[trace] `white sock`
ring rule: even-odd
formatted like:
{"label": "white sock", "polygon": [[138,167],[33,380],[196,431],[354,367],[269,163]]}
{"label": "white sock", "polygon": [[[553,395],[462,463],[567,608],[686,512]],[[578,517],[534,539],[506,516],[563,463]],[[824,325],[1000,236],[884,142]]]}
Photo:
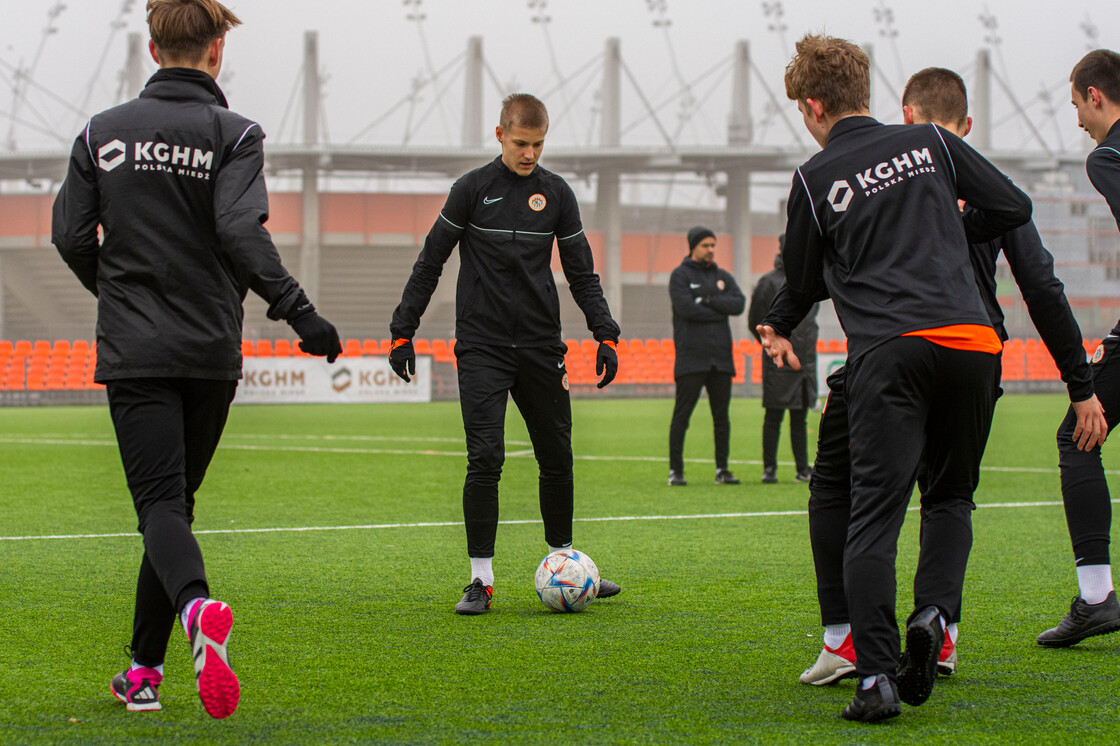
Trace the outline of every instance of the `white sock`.
{"label": "white sock", "polygon": [[826,625],[823,637],[824,644],[829,648],[836,649],[840,647],[851,631],[851,627],[849,623],[841,624]]}
{"label": "white sock", "polygon": [[872,688],[876,682],[878,676],[868,676],[861,679],[860,689],[864,690],[868,690]]}
{"label": "white sock", "polygon": [[1076,567],[1080,596],[1089,605],[1102,603],[1113,589],[1111,566],[1106,564],[1081,566]]}
{"label": "white sock", "polygon": [[131,663],[130,670],[135,670],[139,668],[150,668],[156,671],[160,674],[163,675],[164,663],[157,666],[144,666],[138,663],[133,659]]}
{"label": "white sock", "polygon": [[951,642],[955,645],[957,641],[959,633],[958,623],[952,623],[948,625],[947,630]]}
{"label": "white sock", "polygon": [[189,615],[194,606],[197,602],[207,600],[205,597],[198,597],[188,601],[184,606],[180,613],[180,622],[185,632],[189,635]]}
{"label": "white sock", "polygon": [[471,573],[471,583],[475,578],[480,579],[485,586],[493,586],[494,580],[491,557],[481,558],[470,557]]}

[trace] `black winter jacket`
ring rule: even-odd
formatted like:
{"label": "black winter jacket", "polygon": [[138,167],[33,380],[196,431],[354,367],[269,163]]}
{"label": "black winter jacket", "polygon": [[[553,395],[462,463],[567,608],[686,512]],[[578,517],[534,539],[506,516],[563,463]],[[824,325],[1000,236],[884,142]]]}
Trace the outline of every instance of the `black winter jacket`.
{"label": "black winter jacket", "polygon": [[[830,295],[848,339],[850,360],[883,342],[912,331],[958,324],[991,325],[975,283],[968,253],[968,241],[998,236],[1027,222],[1032,208],[1028,197],[958,137],[934,125],[883,125],[869,116],[851,116],[838,121],[831,130],[826,147],[797,170],[790,193],[784,257],[790,288],[815,300]],[[957,198],[965,199],[973,208],[962,221]]]}
{"label": "black winter jacket", "polygon": [[[816,320],[819,304],[809,304],[807,311],[793,329],[788,338],[801,365],[801,370],[794,370],[788,365],[778,368],[769,355],[761,354],[763,395],[762,404],[764,408],[787,409],[809,409],[817,397],[817,354],[816,347],[819,329]],[[779,254],[775,259],[775,269],[763,275],[753,291],[748,316],[749,329],[756,339],[760,339],[755,327],[763,322],[776,296],[786,285],[784,268]]]}
{"label": "black winter jacket", "polygon": [[745,307],[745,297],[731,274],[715,265],[697,262],[686,256],[682,262],[670,275],[669,292],[672,305],[675,353],[674,377],[714,370],[734,375],[735,367],[729,317],[742,314]]}
{"label": "black winter jacket", "polygon": [[263,133],[259,125],[228,110],[224,95],[206,72],[172,67],[153,74],[138,98],[94,116],[74,142],[67,175],[53,206],[52,243],[83,284],[98,297],[96,381],[137,377],[178,377],[231,380],[241,377],[242,302],[250,288],[269,304],[268,318],[280,319],[308,306],[305,295],[284,267],[267,230],[268,204],[263,172]]}
{"label": "black winter jacket", "polygon": [[554,240],[569,288],[596,340],[618,341],[619,328],[611,316],[580,219],[577,201],[569,185],[559,176],[538,166],[526,177],[512,172],[499,158],[461,177],[452,187],[444,207],[430,231],[391,319],[390,331],[394,339],[412,339],[452,250],[459,244],[461,261],[456,294],[456,339],[504,347],[539,347],[561,344],[560,304],[551,266]]}

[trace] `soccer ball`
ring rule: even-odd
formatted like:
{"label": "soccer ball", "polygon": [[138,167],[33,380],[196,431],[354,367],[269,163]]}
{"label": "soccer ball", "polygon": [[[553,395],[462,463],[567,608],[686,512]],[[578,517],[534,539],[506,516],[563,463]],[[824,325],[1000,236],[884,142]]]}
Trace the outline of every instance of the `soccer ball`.
{"label": "soccer ball", "polygon": [[600,584],[599,572],[593,560],[587,555],[573,549],[565,549],[547,555],[538,566],[535,577],[535,586],[542,603],[551,610],[565,612],[575,612],[583,610],[594,600],[598,593]]}

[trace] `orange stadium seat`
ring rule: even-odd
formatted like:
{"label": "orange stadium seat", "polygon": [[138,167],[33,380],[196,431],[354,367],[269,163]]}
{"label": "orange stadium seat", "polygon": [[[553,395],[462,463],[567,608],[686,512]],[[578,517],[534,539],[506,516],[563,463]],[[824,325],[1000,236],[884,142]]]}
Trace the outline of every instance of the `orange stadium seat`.
{"label": "orange stadium seat", "polygon": [[271,340],[266,339],[262,339],[256,341],[256,357],[273,357],[273,349]]}
{"label": "orange stadium seat", "polygon": [[11,355],[14,348],[13,343],[9,340],[4,339],[0,341],[0,355]]}
{"label": "orange stadium seat", "polygon": [[274,342],[274,357],[290,357],[292,354],[292,345],[290,340],[286,339],[279,339]]}
{"label": "orange stadium seat", "polygon": [[242,340],[241,345],[241,350],[243,357],[254,357],[256,354],[255,344],[250,340]]}
{"label": "orange stadium seat", "polygon": [[343,354],[347,357],[362,357],[361,341],[357,339],[350,338],[345,340],[344,350]]}
{"label": "orange stadium seat", "polygon": [[31,342],[27,340],[17,340],[13,350],[14,354],[20,356],[26,356],[31,354],[32,350]]}
{"label": "orange stadium seat", "polygon": [[363,356],[377,356],[381,354],[379,350],[379,342],[375,339],[364,339],[362,343],[362,352]]}
{"label": "orange stadium seat", "polygon": [[76,340],[72,346],[72,352],[76,353],[80,352],[89,354],[91,351],[91,347],[89,342],[85,340]]}

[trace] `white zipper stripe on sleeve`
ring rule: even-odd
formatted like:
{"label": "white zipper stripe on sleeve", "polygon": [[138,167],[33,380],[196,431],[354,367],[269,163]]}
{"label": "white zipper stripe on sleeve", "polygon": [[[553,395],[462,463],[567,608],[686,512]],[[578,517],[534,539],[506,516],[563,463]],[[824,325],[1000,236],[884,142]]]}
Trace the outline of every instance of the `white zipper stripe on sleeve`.
{"label": "white zipper stripe on sleeve", "polygon": [[236,150],[239,146],[248,133],[253,127],[258,126],[257,123],[251,123],[242,134],[234,146],[233,150]]}
{"label": "white zipper stripe on sleeve", "polygon": [[583,230],[581,227],[581,230],[574,234],[564,237],[556,239],[559,241],[563,241],[568,240],[577,236],[585,232]]}
{"label": "white zipper stripe on sleeve", "polygon": [[94,157],[90,141],[90,130],[92,123],[92,119],[87,121],[87,126],[85,129],[85,142],[87,146],[87,151],[90,153],[91,161],[96,167],[97,163],[97,159]]}
{"label": "white zipper stripe on sleeve", "polygon": [[1095,149],[1098,150],[1110,150],[1120,156],[1120,150],[1118,150],[1109,146],[1101,146]]}
{"label": "white zipper stripe on sleeve", "polygon": [[813,204],[813,199],[809,188],[800,168],[798,168],[797,173],[802,183],[808,197],[811,210],[813,217],[818,229],[818,231],[822,236],[824,235],[823,230],[815,213],[815,207]]}
{"label": "white zipper stripe on sleeve", "polygon": [[459,230],[463,230],[463,227],[457,225],[445,217],[441,210],[440,217],[449,224],[455,228]]}
{"label": "white zipper stripe on sleeve", "polygon": [[955,185],[957,181],[957,177],[954,164],[953,163],[951,155],[947,146],[936,125],[932,123],[930,125],[934,130],[942,144],[947,156],[952,172],[952,177]]}

